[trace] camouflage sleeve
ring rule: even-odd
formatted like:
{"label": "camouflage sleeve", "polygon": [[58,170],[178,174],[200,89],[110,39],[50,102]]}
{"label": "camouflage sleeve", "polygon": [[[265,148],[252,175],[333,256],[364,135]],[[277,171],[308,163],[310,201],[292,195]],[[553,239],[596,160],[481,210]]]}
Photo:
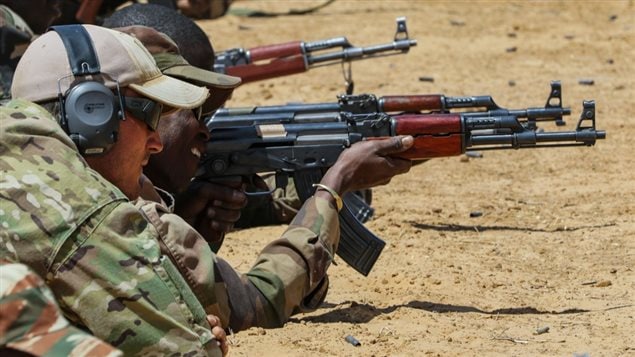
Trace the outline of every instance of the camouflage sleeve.
{"label": "camouflage sleeve", "polygon": [[76,356],[124,356],[120,351],[89,334],[72,326],[62,315],[52,293],[38,276],[25,265],[6,261],[0,261],[0,314],[2,323],[0,323],[0,352],[7,356],[5,348],[16,350],[37,356],[53,356],[57,355]]}
{"label": "camouflage sleeve", "polygon": [[156,238],[156,233],[139,210],[129,203],[119,203],[106,207],[86,221],[84,226],[62,246],[51,269],[49,284],[59,300],[62,308],[71,320],[88,328],[97,336],[130,355],[146,355],[150,354],[169,355],[220,355],[220,351],[211,333],[205,312],[186,282],[170,260],[162,253]]}
{"label": "camouflage sleeve", "polygon": [[254,326],[269,327],[278,327],[283,325],[293,313],[317,308],[324,298],[328,287],[326,272],[331,262],[339,240],[339,225],[337,211],[328,201],[320,198],[312,198],[307,201],[283,236],[263,249],[256,263],[247,274],[241,275],[226,262],[214,255],[205,240],[179,217],[169,213],[160,205],[154,202],[140,201],[136,203],[158,234],[161,248],[181,272],[205,309],[206,313],[220,317],[223,326],[238,331]]}
{"label": "camouflage sleeve", "polygon": [[[272,323],[270,327],[282,326],[292,314],[314,310],[324,301],[328,287],[327,270],[333,261],[340,236],[338,214],[334,206],[328,201],[318,197],[313,197],[306,201],[281,238],[274,241],[264,248],[253,267],[247,274],[249,281],[258,288],[273,309],[267,313]],[[234,317],[238,321],[245,320],[247,315],[238,315]]]}

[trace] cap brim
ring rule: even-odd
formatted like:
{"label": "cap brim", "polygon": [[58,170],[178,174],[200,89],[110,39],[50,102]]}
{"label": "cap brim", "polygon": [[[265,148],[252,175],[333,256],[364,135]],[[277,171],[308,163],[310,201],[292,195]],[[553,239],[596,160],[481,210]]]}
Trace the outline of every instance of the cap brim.
{"label": "cap brim", "polygon": [[141,84],[130,84],[129,87],[140,94],[168,106],[183,109],[191,109],[201,106],[205,101],[209,95],[209,91],[205,87],[201,87],[173,78],[163,75]]}
{"label": "cap brim", "polygon": [[223,89],[232,89],[238,87],[241,83],[241,78],[239,77],[231,76],[209,71],[189,65],[177,65],[166,69],[162,70],[164,74],[202,85]]}

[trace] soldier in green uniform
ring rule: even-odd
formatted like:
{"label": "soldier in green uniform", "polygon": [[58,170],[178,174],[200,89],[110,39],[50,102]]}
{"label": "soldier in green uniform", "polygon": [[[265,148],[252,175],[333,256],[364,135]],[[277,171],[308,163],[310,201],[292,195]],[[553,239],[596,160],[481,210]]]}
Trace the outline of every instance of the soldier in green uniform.
{"label": "soldier in green uniform", "polygon": [[[164,150],[151,158],[144,172],[157,187],[159,192],[166,191],[176,195],[176,213],[181,215],[185,212],[179,208],[187,209],[188,219],[212,245],[216,252],[220,246],[225,234],[234,227],[244,228],[275,224],[289,224],[303,204],[297,194],[292,178],[284,189],[275,190],[272,194],[249,198],[249,202],[240,189],[240,184],[233,183],[233,187],[216,183],[206,183],[198,182],[192,186],[188,185],[195,172],[190,151],[192,143],[205,138],[207,129],[203,123],[199,123],[197,136],[193,135],[194,119],[181,116],[162,123],[158,129],[164,144]],[[104,26],[114,28],[137,25],[148,26],[166,34],[176,42],[184,59],[193,66],[210,71],[214,66],[214,50],[205,32],[192,20],[165,7],[149,4],[135,4],[117,11],[104,20]],[[214,93],[208,101],[204,115],[223,105],[233,90],[217,87],[209,89]],[[274,185],[273,177],[265,177],[266,182],[254,177],[253,182],[258,184],[249,183],[247,190],[270,190]],[[156,61],[162,71],[171,68],[173,62],[159,59]],[[193,76],[177,75],[179,79],[203,85]],[[206,208],[196,218],[192,217],[191,206]],[[171,51],[166,49],[161,50],[153,42],[148,48],[151,53]],[[206,196],[209,204],[199,202]],[[198,202],[190,202],[189,198],[195,198]]]}
{"label": "soldier in green uniform", "polygon": [[[0,195],[2,199],[0,249],[2,255],[27,264],[50,286],[67,318],[74,324],[85,327],[99,338],[122,350],[127,355],[154,353],[167,354],[178,353],[221,354],[204,311],[184,278],[161,250],[144,216],[128,199],[138,196],[140,170],[150,154],[161,149],[160,139],[154,130],[161,113],[161,104],[177,108],[193,108],[201,105],[208,95],[207,90],[162,75],[151,56],[138,41],[125,34],[87,25],[84,44],[92,44],[98,63],[83,58],[79,68],[100,68],[100,74],[76,75],[63,40],[57,32],[47,32],[32,43],[17,66],[12,89],[13,97],[30,99],[49,106],[60,107],[57,97],[61,94],[67,103],[71,98],[70,85],[88,93],[87,99],[80,93],[75,106],[64,105],[67,114],[75,110],[75,121],[85,119],[88,126],[101,112],[115,114],[105,122],[116,120],[114,128],[103,127],[108,150],[102,155],[89,155],[102,147],[102,140],[83,140],[94,134],[89,130],[71,130],[72,139],[45,110],[21,99],[13,100],[1,108]],[[112,101],[100,100],[99,84],[115,95]],[[64,115],[63,125],[69,129],[68,115]],[[113,106],[122,102],[129,104],[120,109]],[[83,87],[78,84],[87,84],[96,88]],[[76,43],[69,48],[80,49]]]}
{"label": "soldier in green uniform", "polygon": [[[240,181],[234,183],[233,187],[225,184],[201,183],[190,184],[210,136],[203,120],[203,114],[216,110],[240,83],[240,78],[219,74],[192,66],[180,55],[178,47],[169,37],[149,27],[141,26],[131,26],[115,29],[130,34],[143,43],[156,60],[158,66],[164,74],[198,85],[205,85],[211,93],[199,112],[183,110],[168,114],[162,118],[157,129],[163,144],[163,151],[151,156],[144,172],[150,179],[144,181],[141,196],[146,199],[164,203],[172,211],[186,220],[212,245],[213,250],[217,252],[225,232],[231,230],[247,202],[246,195],[239,189],[241,185]],[[178,194],[176,202],[170,193]]]}
{"label": "soldier in green uniform", "polygon": [[47,281],[67,317],[126,354],[220,354],[206,315],[219,316],[222,326],[239,330],[254,326],[272,327],[284,324],[291,314],[316,308],[323,300],[328,288],[327,270],[332,262],[339,240],[338,207],[345,192],[388,182],[393,175],[408,171],[411,162],[389,157],[412,146],[411,136],[357,143],[343,153],[321,182],[321,188],[305,204],[282,237],[266,246],[248,273],[240,274],[212,253],[206,241],[190,226],[160,203],[139,199],[141,170],[150,155],[163,148],[156,131],[160,115],[159,104],[190,111],[205,102],[206,94],[201,89],[162,75],[149,54],[138,41],[125,34],[93,26],[85,26],[104,75],[78,76],[71,68],[66,47],[57,33],[49,32],[32,43],[17,67],[12,92],[13,98],[24,98],[45,105],[69,131],[65,116],[60,116],[59,109],[84,111],[83,119],[102,107],[101,103],[88,101],[78,107],[70,107],[58,101],[59,95],[70,101],[69,83],[78,86],[86,80],[102,82],[113,90],[118,82],[122,97],[115,93],[115,101],[127,103],[122,116],[117,118],[118,134],[106,136],[117,139],[101,154],[93,154],[99,149],[76,133],[63,131],[59,123],[39,106],[17,99],[0,108],[3,124],[0,130],[0,197],[2,201],[0,240],[0,254],[27,264]]}
{"label": "soldier in green uniform", "polygon": [[[164,151],[150,158],[149,164],[144,168],[144,172],[161,194],[167,192],[176,195],[175,208],[178,215],[188,214],[188,219],[211,244],[215,252],[219,249],[223,240],[225,233],[231,230],[236,222],[240,222],[240,228],[252,227],[273,224],[289,224],[302,205],[292,182],[283,190],[277,190],[271,195],[248,199],[242,191],[240,183],[233,182],[233,185],[200,182],[188,187],[191,179],[194,175],[198,158],[194,162],[190,149],[202,146],[195,143],[209,138],[205,124],[182,115],[162,122],[158,129],[164,144]],[[210,77],[214,62],[214,50],[206,34],[189,18],[162,6],[150,4],[135,4],[117,11],[104,21],[104,26],[114,28],[137,25],[147,26],[167,34],[178,46],[180,55],[192,65],[200,69],[198,73],[208,72],[202,75],[176,75],[180,79],[202,85],[200,78]],[[156,40],[139,38],[156,58],[160,69],[168,75],[175,75],[169,68],[173,68],[174,60],[165,60],[173,50],[164,44],[162,49],[156,45]],[[208,99],[203,114],[208,115],[224,104],[236,86],[219,86],[211,87],[207,84],[213,94]],[[206,208],[196,217],[192,217],[191,206]],[[247,190],[267,189],[265,181],[260,187],[248,186]],[[144,190],[146,198],[153,198],[149,195],[153,190]],[[200,202],[205,196],[208,200],[208,205]],[[198,202],[189,202],[193,198]]]}

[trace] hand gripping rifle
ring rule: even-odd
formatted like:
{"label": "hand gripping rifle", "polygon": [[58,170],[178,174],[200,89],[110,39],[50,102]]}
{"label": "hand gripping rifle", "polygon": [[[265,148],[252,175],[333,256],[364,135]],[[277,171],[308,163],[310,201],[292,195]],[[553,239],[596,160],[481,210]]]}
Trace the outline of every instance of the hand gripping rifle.
{"label": "hand gripping rifle", "polygon": [[[408,38],[405,17],[401,17],[397,20],[397,29],[393,42],[367,47],[354,47],[345,36],[312,42],[295,41],[287,43],[262,46],[249,49],[237,48],[218,53],[215,58],[214,71],[240,77],[244,83],[267,79],[304,72],[313,67],[329,65],[357,60],[403,53],[407,53],[412,46],[416,46],[417,42]],[[352,93],[352,85],[349,68],[348,78],[349,88],[347,92]],[[332,52],[323,52],[335,48],[341,48],[341,50]]]}
{"label": "hand gripping rifle", "polygon": [[[288,176],[293,175],[300,198],[304,201],[314,193],[313,183],[319,182],[324,171],[333,165],[343,150],[359,140],[400,135],[412,135],[415,140],[412,148],[397,156],[416,160],[459,155],[469,149],[494,150],[573,146],[593,146],[598,139],[605,139],[605,131],[595,129],[595,101],[583,101],[583,110],[575,131],[538,132],[527,125],[529,119],[521,117],[524,112],[501,114],[489,111],[478,116],[462,113],[407,114],[393,115],[382,112],[355,114],[342,112],[335,115],[325,112],[321,118],[317,115],[311,120],[294,120],[286,122],[254,122],[243,125],[216,125],[215,120],[209,120],[207,124],[211,137],[196,177],[203,180],[235,175],[246,176],[258,173],[275,171],[277,175],[277,187],[284,187]],[[362,225],[347,206],[346,200],[351,194],[345,196],[345,206],[340,212],[341,238],[337,253],[345,262],[364,275],[369,273],[386,243]]]}

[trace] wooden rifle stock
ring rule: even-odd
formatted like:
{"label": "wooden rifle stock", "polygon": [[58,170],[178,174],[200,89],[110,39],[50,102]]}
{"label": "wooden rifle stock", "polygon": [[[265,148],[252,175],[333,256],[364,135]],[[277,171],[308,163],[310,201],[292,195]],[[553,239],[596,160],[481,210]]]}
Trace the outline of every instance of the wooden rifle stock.
{"label": "wooden rifle stock", "polygon": [[302,55],[295,56],[278,59],[265,64],[251,64],[234,66],[226,68],[226,73],[230,75],[240,77],[243,84],[260,80],[274,78],[286,75],[301,73],[307,70],[305,61]]}

